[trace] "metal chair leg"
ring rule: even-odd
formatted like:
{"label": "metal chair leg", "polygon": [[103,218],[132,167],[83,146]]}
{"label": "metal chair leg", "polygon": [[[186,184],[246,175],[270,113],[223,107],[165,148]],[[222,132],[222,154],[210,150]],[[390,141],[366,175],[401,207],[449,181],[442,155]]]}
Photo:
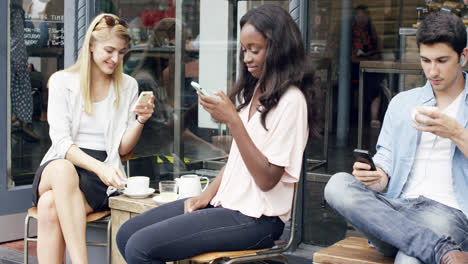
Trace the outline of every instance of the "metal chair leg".
{"label": "metal chair leg", "polygon": [[106,250],[107,264],[111,264],[111,230],[111,219],[110,216],[108,221],[107,228],[107,241]]}
{"label": "metal chair leg", "polygon": [[24,263],[27,264],[28,264],[28,251],[29,233],[29,227],[30,217],[28,213],[25,219],[24,234]]}

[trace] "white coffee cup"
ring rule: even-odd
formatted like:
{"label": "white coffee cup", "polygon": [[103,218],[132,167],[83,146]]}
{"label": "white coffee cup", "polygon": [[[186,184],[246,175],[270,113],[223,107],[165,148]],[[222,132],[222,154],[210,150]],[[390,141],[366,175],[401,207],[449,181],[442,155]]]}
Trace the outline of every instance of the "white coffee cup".
{"label": "white coffee cup", "polygon": [[125,191],[129,193],[136,194],[140,194],[145,193],[148,191],[149,187],[149,177],[143,176],[132,176],[134,177],[129,177],[127,180],[126,187]]}
{"label": "white coffee cup", "polygon": [[[208,187],[209,183],[209,179],[206,177],[201,177],[195,174],[190,174],[186,175],[183,175],[179,178],[175,179],[177,183],[179,191],[179,198],[183,198],[192,197],[199,195]],[[206,180],[206,183],[202,190],[200,179],[204,179]]]}
{"label": "white coffee cup", "polygon": [[419,112],[420,108],[421,109],[432,111],[438,111],[438,108],[434,106],[417,106],[419,107],[414,107],[411,112],[411,116],[413,121],[418,124],[421,125],[425,125],[416,121],[416,116],[419,115],[418,118],[424,122],[429,119],[430,119],[429,117]]}

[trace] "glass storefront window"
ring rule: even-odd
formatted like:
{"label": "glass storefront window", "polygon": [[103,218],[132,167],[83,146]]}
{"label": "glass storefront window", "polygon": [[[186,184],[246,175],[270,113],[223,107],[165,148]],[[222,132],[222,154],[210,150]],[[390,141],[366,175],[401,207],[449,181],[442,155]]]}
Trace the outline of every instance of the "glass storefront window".
{"label": "glass storefront window", "polygon": [[[206,111],[199,106],[197,93],[190,84],[193,80],[211,93],[220,90],[227,93],[235,80],[235,69],[237,69],[237,34],[229,38],[233,22],[228,19],[233,17],[233,11],[230,7],[230,1],[192,0],[181,1],[180,17],[177,16],[177,0],[143,1],[104,1],[100,0],[100,12],[113,12],[129,21],[129,30],[133,38],[130,50],[125,59],[124,69],[126,73],[134,77],[138,82],[140,91],[153,91],[155,98],[155,112],[145,127],[129,166],[130,175],[145,175],[151,178],[152,185],[157,188],[158,180],[171,179],[185,173],[196,173],[201,175],[214,177],[226,161],[232,139],[224,125],[214,122]],[[262,4],[269,3],[276,4],[288,9],[288,1],[238,1],[236,12],[239,18],[248,10]],[[177,71],[181,73],[181,81],[177,80]],[[181,60],[176,60],[179,51]],[[180,29],[180,40],[176,37]]]}
{"label": "glass storefront window", "polygon": [[[317,148],[325,147],[327,164],[318,169],[319,172],[331,175],[339,171],[349,171],[352,165],[352,150],[357,147],[370,150],[373,154],[387,105],[393,96],[402,91],[423,85],[426,80],[418,69],[419,57],[416,45],[415,36],[417,23],[428,11],[425,1],[419,0],[410,1],[405,3],[386,0],[377,1],[370,3],[363,1],[353,1],[351,5],[344,1],[334,1],[314,0],[309,3],[309,36],[308,45],[311,59],[317,63],[322,89],[317,95],[317,108],[321,109],[320,116],[326,126],[321,128],[324,138],[310,143]],[[321,160],[323,151],[308,154],[311,160]],[[350,73],[350,80],[339,79],[346,72]],[[342,62],[343,54],[349,54],[349,61]],[[351,17],[343,17],[343,9],[347,10]],[[346,133],[337,132],[337,127],[344,127]],[[344,100],[346,105],[342,107],[337,103]],[[345,26],[349,26],[349,32],[342,32]],[[361,68],[364,72],[361,81],[359,73]],[[309,166],[311,172],[315,168],[312,162]],[[360,83],[364,91],[359,92]],[[343,43],[344,38],[347,42]]]}
{"label": "glass storefront window", "polygon": [[[307,172],[304,213],[303,242],[310,244],[328,246],[355,231],[340,217],[335,214],[327,205],[323,195],[323,188],[332,174],[339,172],[351,172],[354,161],[352,153],[355,148],[367,149],[373,155],[388,104],[393,97],[400,92],[424,85],[426,81],[421,67],[415,35],[419,21],[426,15],[443,7],[439,1],[426,1],[422,0],[400,1],[385,0],[371,1],[340,1],[310,0],[308,14],[309,23],[307,44],[310,51],[309,55],[313,63],[317,64],[317,72],[321,85],[321,90],[317,92],[315,100],[321,122],[319,128],[323,137],[310,140],[307,155]],[[463,16],[466,12],[464,8],[448,10]]]}
{"label": "glass storefront window", "polygon": [[31,184],[34,177],[34,173],[46,151],[50,146],[50,139],[48,135],[47,112],[47,81],[51,74],[63,68],[64,48],[64,0],[51,0],[47,1],[31,0],[10,0],[9,19],[9,38],[10,42],[9,53],[9,102],[11,115],[9,117],[10,135],[9,176],[8,183],[9,187]]}

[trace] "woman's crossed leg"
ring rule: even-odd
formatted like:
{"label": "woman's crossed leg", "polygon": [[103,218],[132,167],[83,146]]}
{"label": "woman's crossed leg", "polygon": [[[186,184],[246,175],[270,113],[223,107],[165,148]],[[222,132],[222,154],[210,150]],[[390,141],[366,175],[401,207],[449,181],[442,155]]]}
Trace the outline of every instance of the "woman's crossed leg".
{"label": "woman's crossed leg", "polygon": [[71,259],[73,263],[87,263],[87,255],[85,238],[86,222],[86,215],[94,210],[88,204],[83,194],[79,188],[79,178],[75,168],[72,163],[63,159],[51,161],[43,170],[38,190],[39,195],[38,208],[38,243],[37,247],[38,255],[38,259],[40,263],[62,263],[64,256],[64,250],[66,244]]}

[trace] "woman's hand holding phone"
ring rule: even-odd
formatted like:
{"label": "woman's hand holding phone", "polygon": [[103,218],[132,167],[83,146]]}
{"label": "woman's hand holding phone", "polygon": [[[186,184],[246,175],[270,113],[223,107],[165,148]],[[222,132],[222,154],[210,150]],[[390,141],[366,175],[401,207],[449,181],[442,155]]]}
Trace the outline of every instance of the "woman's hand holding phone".
{"label": "woman's hand holding phone", "polygon": [[137,101],[137,103],[133,111],[137,114],[138,122],[143,123],[145,123],[152,115],[154,111],[154,106],[155,108],[154,102],[155,98],[152,92],[146,92],[146,91],[141,93]]}
{"label": "woman's hand holding phone", "polygon": [[210,113],[212,118],[216,120],[229,126],[236,121],[239,120],[239,116],[237,112],[236,108],[232,102],[227,95],[222,92],[216,92],[215,94],[218,98],[210,96],[206,96],[198,92],[200,103],[205,110]]}

